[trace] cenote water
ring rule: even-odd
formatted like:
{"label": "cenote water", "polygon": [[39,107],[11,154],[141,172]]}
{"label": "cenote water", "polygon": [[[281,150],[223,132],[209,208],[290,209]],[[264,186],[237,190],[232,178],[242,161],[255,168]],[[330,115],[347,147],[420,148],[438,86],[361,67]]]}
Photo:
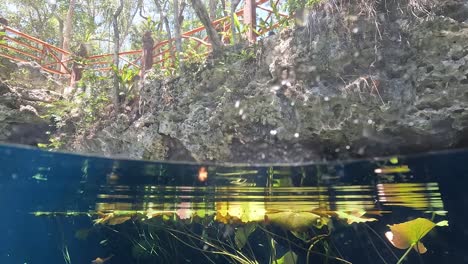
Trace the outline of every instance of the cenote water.
{"label": "cenote water", "polygon": [[43,151],[36,149],[4,145],[0,147],[0,192],[1,210],[0,263],[46,263],[50,264],[65,263],[314,263],[468,263],[466,217],[468,161],[468,151],[430,153],[418,156],[377,158],[369,160],[291,165],[215,165],[151,162],[115,159]]}

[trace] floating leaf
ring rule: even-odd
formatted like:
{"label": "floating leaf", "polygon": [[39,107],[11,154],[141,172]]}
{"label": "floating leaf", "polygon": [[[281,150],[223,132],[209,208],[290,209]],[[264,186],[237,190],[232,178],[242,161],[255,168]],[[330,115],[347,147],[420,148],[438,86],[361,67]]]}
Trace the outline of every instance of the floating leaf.
{"label": "floating leaf", "polygon": [[250,235],[250,234],[254,232],[256,228],[256,224],[250,223],[238,228],[235,233],[235,240],[236,246],[240,249],[242,249],[245,245],[248,240],[248,238]]}
{"label": "floating leaf", "polygon": [[349,213],[338,211],[335,212],[339,218],[346,219],[348,224],[356,223],[360,223],[376,221],[378,220],[374,218],[367,218],[363,217],[363,216],[366,212],[362,210],[356,210],[349,212]]}
{"label": "floating leaf", "polygon": [[386,232],[386,236],[389,241],[397,248],[402,249],[406,249],[412,247],[419,253],[425,253],[427,250],[424,245],[420,241],[424,236],[436,226],[448,226],[448,221],[442,221],[436,224],[429,220],[424,218],[418,218],[413,220],[398,224],[389,225],[391,231]]}
{"label": "floating leaf", "polygon": [[294,252],[290,251],[289,251],[286,253],[280,258],[275,261],[275,263],[280,264],[294,264],[296,263],[298,258],[296,254]]}
{"label": "floating leaf", "polygon": [[321,216],[312,213],[306,212],[280,212],[278,213],[271,213],[266,215],[267,220],[271,223],[276,224],[288,230],[293,231],[304,231],[311,227],[321,226],[322,221]]}

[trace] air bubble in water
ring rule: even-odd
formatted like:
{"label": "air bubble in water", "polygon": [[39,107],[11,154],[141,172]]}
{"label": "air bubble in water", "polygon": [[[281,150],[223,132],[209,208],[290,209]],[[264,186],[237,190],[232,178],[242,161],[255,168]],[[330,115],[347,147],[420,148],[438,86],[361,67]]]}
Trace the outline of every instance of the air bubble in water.
{"label": "air bubble in water", "polygon": [[272,135],[276,135],[277,134],[277,130],[271,130],[270,133]]}
{"label": "air bubble in water", "polygon": [[329,101],[330,100],[328,96],[325,96],[324,99],[324,101]]}
{"label": "air bubble in water", "polygon": [[299,136],[299,133],[295,133],[294,136],[296,138],[300,137]]}
{"label": "air bubble in water", "polygon": [[369,124],[373,124],[375,122],[371,119],[370,119],[366,122]]}
{"label": "air bubble in water", "polygon": [[278,91],[280,88],[280,86],[276,85],[271,87],[271,91],[274,92]]}

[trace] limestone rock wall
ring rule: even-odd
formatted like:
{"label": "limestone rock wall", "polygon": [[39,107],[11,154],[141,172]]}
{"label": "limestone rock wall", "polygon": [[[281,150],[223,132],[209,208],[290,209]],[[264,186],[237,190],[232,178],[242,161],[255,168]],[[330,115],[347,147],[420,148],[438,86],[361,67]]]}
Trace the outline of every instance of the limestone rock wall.
{"label": "limestone rock wall", "polygon": [[336,6],[337,1],[326,1],[316,9],[305,12],[305,23],[263,39],[256,47],[244,49],[243,55],[230,49],[225,58],[185,72],[180,77],[168,80],[149,79],[143,90],[142,115],[135,117],[122,113],[114,120],[101,122],[101,129],[92,137],[81,136],[67,147],[75,151],[101,153],[135,158],[232,162],[297,162],[324,159],[366,157],[377,155],[401,154],[468,146],[468,4],[463,1],[448,0],[390,1],[352,0]]}

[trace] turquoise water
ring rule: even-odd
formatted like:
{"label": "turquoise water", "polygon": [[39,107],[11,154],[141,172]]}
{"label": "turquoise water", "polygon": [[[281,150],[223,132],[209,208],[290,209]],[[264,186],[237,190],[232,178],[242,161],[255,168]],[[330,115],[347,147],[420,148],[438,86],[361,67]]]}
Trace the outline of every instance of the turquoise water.
{"label": "turquoise water", "polygon": [[279,263],[396,263],[407,250],[396,248],[384,234],[390,231],[389,225],[404,223],[421,217],[435,223],[447,220],[449,226],[437,226],[418,240],[428,249],[425,254],[411,249],[403,263],[468,263],[466,248],[468,233],[466,221],[468,172],[468,151],[442,152],[409,157],[392,157],[355,161],[285,165],[227,165],[164,163],[117,159],[52,152],[14,146],[2,145],[0,149],[0,201],[3,212],[0,226],[3,231],[0,240],[0,263]]}

